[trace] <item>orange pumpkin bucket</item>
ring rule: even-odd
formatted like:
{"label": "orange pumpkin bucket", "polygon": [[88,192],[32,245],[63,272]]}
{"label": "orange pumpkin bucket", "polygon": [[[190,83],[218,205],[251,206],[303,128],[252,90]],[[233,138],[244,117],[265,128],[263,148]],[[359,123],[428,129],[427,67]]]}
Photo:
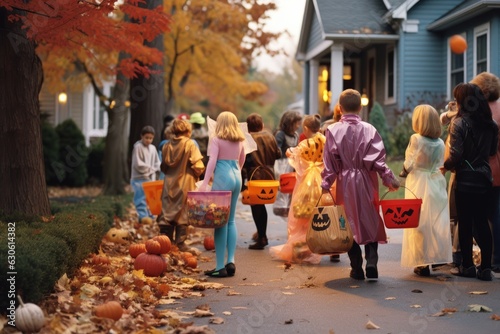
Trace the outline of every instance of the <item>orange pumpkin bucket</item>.
{"label": "orange pumpkin bucket", "polygon": [[280,186],[279,191],[283,193],[292,193],[295,186],[296,180],[296,175],[295,171],[290,173],[285,173],[280,175]]}
{"label": "orange pumpkin bucket", "polygon": [[382,200],[389,192],[385,193],[380,201],[380,205],[382,210],[382,215],[386,228],[390,229],[405,228],[415,228],[419,226],[419,222],[422,200],[415,195],[410,189],[406,188],[415,196],[415,199],[396,199]]}
{"label": "orange pumpkin bucket", "polygon": [[255,168],[247,183],[249,198],[248,200],[250,205],[263,204],[271,204],[275,202],[279,186],[281,182],[274,180],[274,175],[266,167],[265,169],[267,173],[271,176],[272,180],[251,180],[256,170],[262,166],[257,166],[259,167]]}
{"label": "orange pumpkin bucket", "polygon": [[150,211],[153,215],[160,215],[162,208],[162,193],[164,180],[158,180],[154,181],[145,182],[142,184],[144,191],[147,205]]}
{"label": "orange pumpkin bucket", "polygon": [[252,204],[250,202],[250,199],[248,189],[245,189],[241,194],[241,198],[242,204],[248,205]]}

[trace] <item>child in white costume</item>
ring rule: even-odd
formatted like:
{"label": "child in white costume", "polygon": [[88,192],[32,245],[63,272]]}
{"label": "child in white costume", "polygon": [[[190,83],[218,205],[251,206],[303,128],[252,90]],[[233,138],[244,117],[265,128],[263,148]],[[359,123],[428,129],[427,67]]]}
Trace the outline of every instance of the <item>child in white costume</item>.
{"label": "child in white costume", "polygon": [[413,267],[416,274],[422,276],[430,276],[430,270],[429,265],[433,264],[448,263],[452,262],[451,238],[449,214],[449,207],[447,195],[446,180],[439,168],[443,165],[445,148],[444,143],[440,136],[442,130],[439,115],[431,105],[420,105],[414,108],[412,119],[412,128],[416,133],[411,136],[410,141],[405,153],[404,172],[408,173],[406,183],[405,198],[414,198],[413,192],[418,198],[422,198],[422,204],[418,228],[404,229],[402,248],[401,263],[402,267]]}

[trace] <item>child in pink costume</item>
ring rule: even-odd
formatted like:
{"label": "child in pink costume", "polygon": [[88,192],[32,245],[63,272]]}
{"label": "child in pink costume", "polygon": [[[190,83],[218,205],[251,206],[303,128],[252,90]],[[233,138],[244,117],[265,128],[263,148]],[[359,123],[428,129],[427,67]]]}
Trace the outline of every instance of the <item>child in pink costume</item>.
{"label": "child in pink costume", "polygon": [[335,180],[337,180],[336,195],[337,203],[345,205],[345,210],[354,235],[354,244],[348,253],[351,263],[350,277],[361,281],[365,278],[362,266],[363,260],[360,245],[365,245],[366,273],[368,281],[374,281],[378,279],[378,243],[386,243],[387,239],[383,222],[379,213],[378,175],[382,178],[383,184],[392,191],[399,189],[399,181],[385,163],[386,153],[381,136],[371,124],[362,121],[359,115],[362,109],[360,93],[352,89],[347,89],[340,94],[339,102],[342,114],[340,121],[329,126],[325,134],[326,140],[323,158],[324,162],[324,168],[321,175],[323,179],[322,183],[323,193],[327,193]]}
{"label": "child in pink costume", "polygon": [[[241,188],[241,169],[243,166],[246,158],[244,145],[245,135],[239,126],[236,116],[230,112],[226,111],[219,114],[215,131],[215,136],[209,140],[208,153],[209,159],[204,180],[200,187],[200,191],[206,191],[208,188],[208,182],[213,178],[212,191],[232,191],[230,213],[227,225],[215,229],[214,234],[216,258],[216,269],[205,271],[206,275],[212,277],[221,277],[234,276],[236,270],[235,263],[235,254],[237,238],[237,231],[235,221],[235,215],[236,207]],[[225,261],[226,250],[227,252],[227,261]]]}

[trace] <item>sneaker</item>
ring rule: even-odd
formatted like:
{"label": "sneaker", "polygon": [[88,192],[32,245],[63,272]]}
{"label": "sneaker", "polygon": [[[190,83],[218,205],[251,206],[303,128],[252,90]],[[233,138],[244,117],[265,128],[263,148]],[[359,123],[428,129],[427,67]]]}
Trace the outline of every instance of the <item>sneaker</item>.
{"label": "sneaker", "polygon": [[377,281],[378,279],[378,271],[376,266],[367,266],[366,269],[366,276],[368,281]]}
{"label": "sneaker", "polygon": [[482,270],[480,269],[477,270],[477,277],[479,280],[488,281],[492,281],[493,277],[492,274],[492,270],[489,268],[487,268]]}
{"label": "sneaker", "polygon": [[466,269],[461,265],[461,266],[453,268],[450,271],[451,274],[456,276],[467,277],[476,277],[476,267],[474,266],[472,266]]}
{"label": "sneaker", "polygon": [[350,273],[350,277],[356,280],[364,280],[365,278],[365,276],[362,268],[358,268],[360,269],[351,269]]}
{"label": "sneaker", "polygon": [[426,277],[430,276],[430,270],[429,266],[419,266],[414,268],[414,273],[420,276],[422,276]]}
{"label": "sneaker", "polygon": [[500,273],[500,266],[493,266],[491,270],[492,270],[492,272],[496,273]]}

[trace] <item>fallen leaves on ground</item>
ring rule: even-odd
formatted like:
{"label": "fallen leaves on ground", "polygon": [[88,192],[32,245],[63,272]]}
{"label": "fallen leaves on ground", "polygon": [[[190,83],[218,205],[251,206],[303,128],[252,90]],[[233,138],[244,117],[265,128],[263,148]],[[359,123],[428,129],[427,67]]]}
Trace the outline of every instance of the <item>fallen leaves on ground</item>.
{"label": "fallen leaves on ground", "polygon": [[477,304],[470,304],[472,305],[468,305],[468,311],[471,312],[492,312],[492,309],[486,306]]}
{"label": "fallen leaves on ground", "polygon": [[[200,269],[187,267],[180,251],[174,245],[168,254],[162,255],[168,264],[167,272],[159,277],[146,277],[142,270],[134,270],[134,260],[129,254],[129,243],[142,242],[159,234],[155,224],[147,225],[138,223],[134,206],[128,208],[129,220],[122,220],[115,218],[114,227],[130,235],[130,240],[125,243],[114,243],[104,237],[98,254],[90,255],[72,276],[63,275],[55,285],[55,292],[39,304],[47,315],[46,324],[40,334],[79,333],[196,333],[216,333],[206,326],[194,326],[188,319],[192,317],[210,317],[215,315],[208,308],[198,308],[192,312],[180,312],[171,306],[181,299],[195,296],[199,298],[205,289],[223,289],[225,285],[198,279]],[[94,315],[94,308],[109,301],[118,301],[124,310],[122,317],[118,320],[100,318]],[[198,243],[203,247],[204,232],[190,228],[187,242],[191,245]],[[211,259],[200,253],[197,257],[199,262],[207,262]],[[63,192],[57,189],[51,189],[52,197],[62,196]],[[90,192],[87,188],[87,192],[75,190],[74,196],[84,196]],[[97,193],[97,189],[91,189],[90,195]],[[224,323],[217,320],[211,323]]]}
{"label": "fallen leaves on ground", "polygon": [[445,308],[438,312],[431,315],[433,317],[439,317],[455,313],[458,310],[455,308]]}
{"label": "fallen leaves on ground", "polygon": [[370,320],[366,323],[365,328],[368,329],[379,329],[380,327],[378,326]]}

